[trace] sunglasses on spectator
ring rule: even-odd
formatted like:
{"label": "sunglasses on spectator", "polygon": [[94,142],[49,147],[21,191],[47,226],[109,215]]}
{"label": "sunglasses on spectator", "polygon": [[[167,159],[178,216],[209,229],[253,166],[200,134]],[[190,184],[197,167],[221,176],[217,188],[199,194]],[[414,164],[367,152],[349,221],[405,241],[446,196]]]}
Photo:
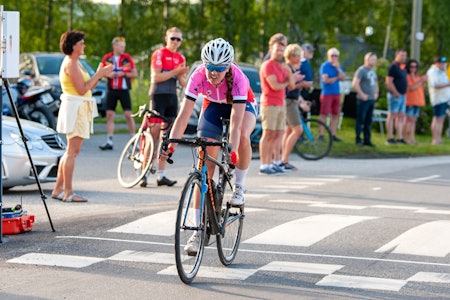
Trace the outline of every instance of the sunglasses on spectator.
{"label": "sunglasses on spectator", "polygon": [[223,72],[228,69],[229,65],[217,65],[209,64],[205,64],[206,69],[210,72],[211,72],[215,71],[219,73]]}
{"label": "sunglasses on spectator", "polygon": [[332,54],[331,57],[338,57],[340,56],[336,54]]}
{"label": "sunglasses on spectator", "polygon": [[176,41],[181,42],[182,40],[182,38],[176,37],[170,37],[168,38],[172,41]]}
{"label": "sunglasses on spectator", "polygon": [[417,65],[410,65],[410,68],[417,68]]}

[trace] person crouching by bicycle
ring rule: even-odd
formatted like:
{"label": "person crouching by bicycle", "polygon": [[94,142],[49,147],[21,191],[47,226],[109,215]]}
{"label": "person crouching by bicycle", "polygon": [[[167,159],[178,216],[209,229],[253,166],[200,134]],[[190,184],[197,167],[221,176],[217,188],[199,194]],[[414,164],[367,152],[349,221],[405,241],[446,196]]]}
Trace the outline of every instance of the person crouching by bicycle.
{"label": "person crouching by bicycle", "polygon": [[[220,141],[223,129],[221,118],[230,118],[230,132],[231,156],[237,155],[237,160],[235,172],[235,182],[233,195],[231,201],[231,205],[243,205],[245,201],[244,195],[245,191],[245,180],[251,160],[252,152],[250,140],[250,135],[254,128],[256,123],[257,108],[253,93],[250,88],[249,80],[234,62],[234,48],[230,43],[221,38],[217,38],[208,42],[203,48],[201,54],[203,64],[194,71],[187,82],[185,97],[178,115],[171,130],[170,138],[181,139],[193,110],[195,101],[203,97],[203,104],[198,124],[198,136],[211,140]],[[199,236],[196,232],[189,240],[184,250],[191,252],[195,252],[199,244]],[[210,147],[207,151],[212,157],[218,157],[218,147]],[[212,177],[214,170],[214,164],[208,164],[208,176]],[[168,151],[163,151],[160,159],[168,159]],[[195,219],[199,224],[200,216],[198,210]],[[168,149],[174,149],[175,145],[171,144]]]}

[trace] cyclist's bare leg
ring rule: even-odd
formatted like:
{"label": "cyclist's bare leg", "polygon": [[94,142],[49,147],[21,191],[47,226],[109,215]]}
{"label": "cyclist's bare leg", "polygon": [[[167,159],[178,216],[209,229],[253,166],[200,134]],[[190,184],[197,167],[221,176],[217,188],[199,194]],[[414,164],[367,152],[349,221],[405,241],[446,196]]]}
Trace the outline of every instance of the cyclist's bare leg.
{"label": "cyclist's bare leg", "polygon": [[303,132],[303,128],[302,125],[296,125],[298,126],[290,127],[290,126],[286,128],[287,130],[288,136],[286,137],[285,138],[282,150],[282,161],[286,164],[289,160],[289,156],[296,142]]}
{"label": "cyclist's bare leg", "polygon": [[132,112],[129,110],[125,110],[124,112],[124,116],[126,120],[129,132],[132,136],[135,134],[135,122],[133,117],[131,116]]}
{"label": "cyclist's bare leg", "polygon": [[256,118],[254,114],[246,111],[244,117],[243,123],[242,123],[240,140],[238,152],[238,160],[236,166],[239,169],[244,170],[248,168],[250,164],[252,156],[252,151],[250,139],[250,136],[256,124]]}
{"label": "cyclist's bare leg", "polygon": [[[160,123],[155,123],[150,126],[150,133],[153,139],[154,143],[154,149],[159,149],[160,139],[161,126],[164,126]],[[154,155],[155,156],[148,159],[152,159],[153,163],[154,163],[156,159],[156,155]],[[145,156],[148,157],[149,153],[147,152],[146,151]],[[157,153],[157,150],[155,150],[155,154]],[[158,164],[160,162],[159,160]]]}
{"label": "cyclist's bare leg", "polygon": [[[162,135],[168,131],[168,129],[161,131],[161,127],[163,128],[167,128],[168,126],[168,124],[163,122],[159,128],[159,130],[157,138],[154,137],[155,149],[158,149],[159,152],[160,141],[162,140]],[[167,164],[166,160],[163,160],[159,159],[158,162],[158,171],[164,171],[166,168],[166,164]],[[153,137],[153,134],[152,135]]]}

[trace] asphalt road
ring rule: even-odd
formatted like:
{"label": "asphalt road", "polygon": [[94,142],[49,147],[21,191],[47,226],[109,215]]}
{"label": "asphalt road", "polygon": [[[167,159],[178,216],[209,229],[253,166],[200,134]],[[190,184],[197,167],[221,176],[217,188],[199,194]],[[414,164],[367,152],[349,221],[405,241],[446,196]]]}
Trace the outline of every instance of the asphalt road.
{"label": "asphalt road", "polygon": [[[126,298],[155,299],[319,299],[450,299],[450,205],[449,201],[450,157],[435,157],[364,160],[326,158],[316,162],[305,161],[295,156],[291,156],[291,163],[299,167],[299,171],[276,177],[258,175],[258,161],[254,159],[247,179],[246,216],[242,242],[235,262],[228,268],[221,266],[214,244],[208,247],[198,276],[192,285],[184,285],[175,273],[173,249],[173,227],[177,200],[192,163],[190,149],[178,147],[174,156],[175,164],[168,168],[168,177],[179,180],[175,187],[156,187],[156,178],[151,178],[149,188],[121,188],[116,178],[116,167],[120,149],[128,137],[124,134],[115,136],[114,151],[101,152],[98,148],[105,136],[94,136],[84,144],[76,166],[74,185],[76,191],[89,199],[89,203],[64,203],[51,199],[45,200],[56,231],[52,232],[41,198],[35,186],[13,188],[3,195],[3,205],[7,207],[23,201],[23,207],[37,218],[33,230],[24,234],[4,236],[0,249],[0,299],[122,299]],[[42,185],[49,199],[53,184],[47,183]]]}

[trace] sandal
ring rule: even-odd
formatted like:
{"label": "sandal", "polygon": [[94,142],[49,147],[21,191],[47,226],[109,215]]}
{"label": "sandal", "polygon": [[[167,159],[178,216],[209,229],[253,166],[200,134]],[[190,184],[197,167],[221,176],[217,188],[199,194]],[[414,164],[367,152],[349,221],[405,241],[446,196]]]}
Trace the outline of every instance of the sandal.
{"label": "sandal", "polygon": [[88,200],[79,195],[75,193],[72,193],[68,198],[64,199],[61,200],[64,202],[87,202]]}
{"label": "sandal", "polygon": [[64,192],[63,190],[62,192],[57,195],[52,194],[51,197],[56,200],[62,201],[63,200]]}

